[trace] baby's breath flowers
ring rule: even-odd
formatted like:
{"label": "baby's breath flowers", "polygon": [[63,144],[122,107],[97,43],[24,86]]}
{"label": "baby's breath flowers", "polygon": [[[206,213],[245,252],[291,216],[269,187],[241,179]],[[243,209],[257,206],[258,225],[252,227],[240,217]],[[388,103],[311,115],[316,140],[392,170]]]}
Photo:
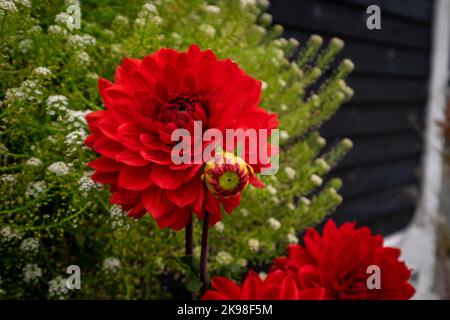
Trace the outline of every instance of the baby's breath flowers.
{"label": "baby's breath flowers", "polygon": [[20,245],[20,250],[27,252],[34,253],[35,253],[38,251],[39,247],[39,242],[37,239],[33,238],[27,238],[23,240]]}
{"label": "baby's breath flowers", "polygon": [[42,269],[36,264],[27,264],[23,269],[23,277],[24,281],[29,283],[34,281],[42,276]]}
{"label": "baby's breath flowers", "polygon": [[102,269],[107,272],[111,272],[113,273],[118,271],[121,267],[121,263],[119,259],[115,257],[109,257],[105,258],[102,265]]}
{"label": "baby's breath flowers", "polygon": [[57,276],[57,277],[53,279],[48,282],[48,288],[49,286],[48,293],[50,297],[50,298],[55,299],[64,300],[69,292],[69,290],[67,286],[66,279],[61,276]]}
{"label": "baby's breath flowers", "polygon": [[69,166],[64,162],[60,161],[58,162],[53,163],[47,168],[49,172],[56,174],[58,176],[63,176],[68,174],[70,170]]}

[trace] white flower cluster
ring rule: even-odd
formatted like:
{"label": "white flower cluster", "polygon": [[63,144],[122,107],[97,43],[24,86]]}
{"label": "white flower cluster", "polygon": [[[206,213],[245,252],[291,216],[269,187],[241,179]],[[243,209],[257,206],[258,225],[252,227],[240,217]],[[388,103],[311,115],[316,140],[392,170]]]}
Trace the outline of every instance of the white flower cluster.
{"label": "white flower cluster", "polygon": [[277,194],[277,192],[276,188],[275,188],[271,185],[267,185],[266,188],[270,195],[274,195],[273,196]]}
{"label": "white flower cluster", "polygon": [[103,270],[109,272],[115,272],[119,270],[121,266],[121,264],[120,260],[114,257],[108,257],[104,259],[102,267]]}
{"label": "white flower cluster", "polygon": [[209,13],[215,14],[219,14],[221,10],[220,7],[213,5],[206,5],[204,8],[205,11]]}
{"label": "white flower cluster", "polygon": [[24,251],[25,252],[35,253],[38,251],[39,247],[39,242],[37,239],[33,238],[27,238],[23,240],[20,245],[20,250]]}
{"label": "white flower cluster", "polygon": [[299,240],[296,235],[295,232],[294,228],[291,228],[286,238],[288,243],[293,244],[298,243],[298,239]]}
{"label": "white flower cluster", "polygon": [[87,136],[86,132],[82,129],[78,129],[69,133],[65,136],[64,143],[67,147],[66,152],[69,156],[76,152],[79,147],[84,145],[84,140],[85,140]]}
{"label": "white flower cluster", "polygon": [[114,19],[112,23],[122,27],[127,27],[129,24],[129,19],[125,16],[121,15],[117,15]]}
{"label": "white flower cluster", "polygon": [[47,114],[51,116],[56,114],[58,113],[62,113],[67,111],[68,104],[68,98],[63,95],[53,95],[48,97],[46,104],[46,110]]}
{"label": "white flower cluster", "polygon": [[233,260],[233,257],[228,252],[224,251],[219,251],[216,256],[215,258],[217,263],[220,265],[226,265],[230,264]]}
{"label": "white flower cluster", "polygon": [[33,74],[39,77],[41,77],[47,79],[52,75],[52,74],[51,70],[45,67],[38,67],[33,70]]}
{"label": "white flower cluster", "polygon": [[4,174],[0,176],[0,181],[4,183],[13,184],[17,182],[17,176],[14,174]]}
{"label": "white flower cluster", "polygon": [[276,230],[280,229],[281,225],[280,221],[274,218],[269,218],[268,221],[269,226],[273,229]]}
{"label": "white flower cluster", "polygon": [[25,163],[27,166],[32,167],[40,167],[42,165],[42,161],[41,160],[37,158],[32,157],[28,159]]}
{"label": "white flower cluster", "polygon": [[64,162],[58,161],[60,162],[55,162],[53,163],[47,168],[50,172],[55,174],[59,176],[63,176],[68,174],[70,170],[69,166]]}
{"label": "white flower cluster", "polygon": [[84,49],[90,47],[92,47],[96,45],[96,38],[88,34],[79,35],[77,34],[73,34],[68,36],[68,44],[76,48],[80,49]]}
{"label": "white flower cluster", "polygon": [[21,233],[14,230],[9,226],[4,226],[0,231],[0,235],[4,241],[9,242],[15,239],[19,239],[23,236],[22,235]]}
{"label": "white flower cluster", "polygon": [[16,12],[17,12],[17,8],[13,2],[9,0],[0,0],[0,16],[2,16],[7,13]]}
{"label": "white flower cluster", "polygon": [[23,271],[23,275],[24,281],[29,283],[33,281],[42,276],[42,269],[36,264],[28,264],[21,270]]}
{"label": "white flower cluster", "polygon": [[58,25],[51,25],[48,27],[48,31],[51,35],[52,34],[63,36],[67,36],[68,31],[65,29]]}
{"label": "white flower cluster", "polygon": [[291,168],[292,167],[287,166],[284,170],[289,180],[293,180],[295,179],[296,173],[295,169]]}
{"label": "white flower cluster", "polygon": [[92,172],[85,172],[79,180],[79,190],[81,191],[82,195],[87,196],[88,192],[93,189],[99,186],[98,185],[95,181],[94,182],[91,178]]}
{"label": "white flower cluster", "polygon": [[212,26],[208,24],[203,24],[201,25],[200,26],[200,31],[209,37],[214,38],[216,34],[216,29]]}
{"label": "white flower cluster", "polygon": [[214,227],[215,227],[216,230],[221,233],[224,231],[224,226],[223,222],[219,221],[221,222],[217,222]]}
{"label": "white flower cluster", "polygon": [[260,245],[260,244],[259,240],[255,239],[249,239],[248,242],[249,249],[252,251],[259,251]]}
{"label": "white flower cluster", "polygon": [[75,56],[75,59],[79,65],[84,66],[86,66],[90,64],[91,60],[90,56],[87,52],[83,51],[78,51]]}
{"label": "white flower cluster", "polygon": [[16,101],[19,102],[40,102],[43,96],[42,85],[37,81],[33,79],[29,79],[24,81],[23,81],[20,87],[11,88],[6,91],[5,96],[6,103],[9,104]]}
{"label": "white flower cluster", "polygon": [[72,110],[68,109],[65,114],[64,114],[59,117],[58,116],[58,121],[60,121],[64,123],[69,127],[78,128],[80,128],[87,124],[87,122],[85,116],[92,111],[88,110],[84,111]]}
{"label": "white flower cluster", "polygon": [[151,3],[145,3],[142,8],[140,12],[138,13],[137,18],[135,21],[135,25],[138,27],[143,27],[147,25],[147,23],[152,24],[157,26],[162,25],[163,21],[162,17],[158,15],[158,11],[155,5]]}
{"label": "white flower cluster", "polygon": [[35,198],[37,197],[45,191],[47,187],[45,181],[38,181],[34,182],[31,182],[28,186],[25,192],[25,194],[27,197],[31,197]]}
{"label": "white flower cluster", "polygon": [[49,288],[48,292],[49,292],[50,297],[55,298],[57,298],[61,300],[64,300],[66,294],[67,295],[69,291],[69,290],[66,283],[66,279],[61,276],[57,276],[57,277],[53,279],[48,282]]}
{"label": "white flower cluster", "polygon": [[22,39],[18,44],[18,49],[20,53],[25,54],[28,52],[29,52],[33,45],[33,41],[30,39]]}

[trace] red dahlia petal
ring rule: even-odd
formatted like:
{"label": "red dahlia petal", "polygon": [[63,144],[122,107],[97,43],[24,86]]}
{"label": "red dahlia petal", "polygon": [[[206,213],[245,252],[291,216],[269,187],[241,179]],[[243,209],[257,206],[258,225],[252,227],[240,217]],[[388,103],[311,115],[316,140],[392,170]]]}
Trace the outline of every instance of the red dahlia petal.
{"label": "red dahlia petal", "polygon": [[118,183],[119,187],[131,190],[143,190],[149,187],[152,183],[151,177],[152,167],[151,165],[141,167],[131,167],[133,166],[126,167],[120,172],[119,177]]}

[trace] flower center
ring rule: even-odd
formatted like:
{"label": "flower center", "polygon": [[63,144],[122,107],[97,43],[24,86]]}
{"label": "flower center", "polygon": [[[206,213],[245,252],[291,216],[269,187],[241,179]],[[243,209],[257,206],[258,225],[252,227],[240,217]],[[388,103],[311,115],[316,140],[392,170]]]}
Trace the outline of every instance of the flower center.
{"label": "flower center", "polygon": [[220,175],[218,180],[219,186],[223,189],[228,191],[232,190],[238,186],[240,181],[240,177],[239,176],[236,172],[231,171],[227,171]]}
{"label": "flower center", "polygon": [[189,97],[182,95],[178,95],[170,99],[161,106],[158,117],[158,120],[163,123],[170,123],[174,124],[178,128],[187,128],[192,125],[192,121],[202,121],[203,126],[206,125],[207,117],[204,107],[199,98],[195,96],[193,97]]}

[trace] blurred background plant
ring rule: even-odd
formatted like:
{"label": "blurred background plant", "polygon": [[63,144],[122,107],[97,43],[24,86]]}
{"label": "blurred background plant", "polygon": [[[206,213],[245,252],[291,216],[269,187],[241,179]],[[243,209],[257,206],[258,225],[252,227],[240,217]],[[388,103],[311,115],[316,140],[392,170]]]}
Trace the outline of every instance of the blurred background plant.
{"label": "blurred background plant", "polygon": [[[269,4],[266,0],[195,0],[115,1],[111,0],[57,1],[0,0],[0,298],[17,299],[43,298],[60,299],[106,298],[119,299],[149,299],[179,297],[183,293],[181,282],[185,271],[177,258],[183,255],[184,234],[160,229],[149,216],[137,221],[127,217],[121,209],[108,203],[108,191],[92,181],[86,163],[95,156],[83,146],[86,133],[85,113],[103,108],[97,89],[98,76],[112,80],[115,68],[124,57],[142,57],[162,47],[184,50],[194,42],[202,48],[210,48],[221,58],[231,58],[253,77],[263,81],[262,107],[279,114],[281,147],[280,170],[276,175],[263,177],[267,187],[263,190],[248,188],[244,193],[241,207],[214,227],[211,233],[210,271],[212,275],[220,274],[239,279],[248,266],[262,272],[275,256],[283,255],[287,244],[297,242],[299,234],[307,227],[318,223],[342,202],[339,179],[325,179],[326,175],[353,145],[347,138],[333,146],[328,146],[317,130],[353,93],[344,80],[354,67],[350,60],[344,60],[334,68],[328,67],[345,44],[336,38],[324,45],[321,36],[314,35],[301,47],[296,39],[282,39],[283,27],[272,24],[272,17],[265,12]],[[68,290],[65,285],[66,268],[73,264],[81,267],[81,290]],[[81,8],[81,30],[69,28],[73,18],[66,12],[69,5]],[[195,240],[199,239],[200,227],[197,223]],[[195,243],[194,254],[199,255],[199,243]]]}

